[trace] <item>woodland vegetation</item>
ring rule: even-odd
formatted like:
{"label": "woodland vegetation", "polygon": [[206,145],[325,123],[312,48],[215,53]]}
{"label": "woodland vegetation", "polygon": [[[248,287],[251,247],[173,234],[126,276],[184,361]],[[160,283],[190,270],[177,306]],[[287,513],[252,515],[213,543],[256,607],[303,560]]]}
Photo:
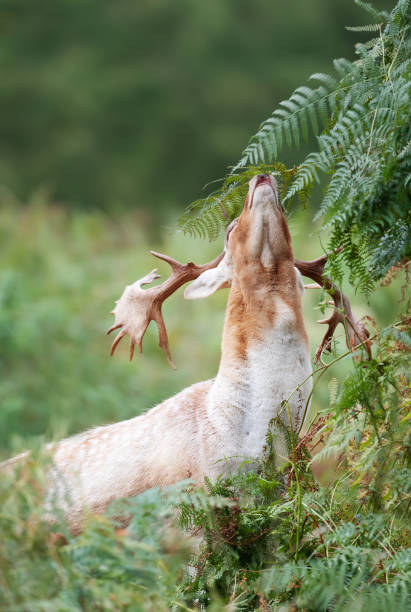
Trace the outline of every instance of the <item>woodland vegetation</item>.
{"label": "woodland vegetation", "polygon": [[[138,271],[152,268],[149,257],[136,261],[136,246],[146,245],[146,237],[136,232],[140,213],[128,213],[114,223],[102,213],[78,211],[73,215],[45,202],[41,194],[23,209],[7,195],[0,217],[0,250],[7,265],[0,278],[0,335],[2,350],[1,428],[4,455],[22,449],[29,434],[34,454],[13,478],[1,478],[0,609],[17,611],[138,610],[251,610],[364,611],[408,610],[411,593],[410,495],[411,489],[410,395],[409,356],[411,347],[407,266],[410,256],[410,64],[409,1],[399,0],[390,13],[358,0],[370,20],[363,28],[370,40],[356,44],[356,59],[335,60],[333,74],[315,73],[308,85],[300,86],[264,121],[218,190],[192,204],[180,219],[180,228],[192,238],[168,237],[166,250],[180,259],[206,260],[218,250],[213,243],[198,245],[197,237],[220,238],[228,221],[239,214],[249,177],[262,170],[278,173],[283,205],[289,218],[297,257],[307,258],[330,252],[327,272],[351,297],[356,310],[374,313],[366,319],[372,342],[372,358],[361,348],[347,352],[342,332],[314,370],[314,402],[299,440],[289,432],[289,459],[281,474],[274,472],[269,431],[266,453],[257,472],[240,472],[205,484],[204,490],[194,490],[187,481],[164,491],[155,490],[113,504],[104,516],[89,516],[83,533],[74,539],[62,520],[51,528],[42,518],[42,484],[48,459],[41,450],[46,427],[56,437],[96,423],[92,406],[99,405],[99,421],[124,419],[147,407],[192,381],[194,363],[203,343],[209,355],[202,364],[202,377],[212,376],[217,361],[219,338],[209,335],[209,328],[221,329],[224,295],[194,308],[181,302],[165,312],[180,375],[177,386],[153,342],[146,345],[149,366],[141,359],[137,370],[123,361],[108,361],[102,333],[109,325],[96,314],[97,302],[110,311],[114,297]],[[302,162],[290,168],[281,160],[304,145]],[[126,512],[131,516],[130,526],[124,530],[115,518]],[[304,310],[311,311],[319,296],[309,296]],[[310,322],[310,337],[322,335]],[[319,309],[327,309],[327,297],[321,296]],[[58,431],[64,421],[71,429]]]}

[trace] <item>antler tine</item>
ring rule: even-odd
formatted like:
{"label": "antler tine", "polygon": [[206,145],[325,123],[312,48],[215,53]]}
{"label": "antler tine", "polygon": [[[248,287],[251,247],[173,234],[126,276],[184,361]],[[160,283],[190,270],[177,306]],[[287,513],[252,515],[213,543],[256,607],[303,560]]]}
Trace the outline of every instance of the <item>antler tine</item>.
{"label": "antler tine", "polygon": [[163,350],[171,367],[175,369],[170,352],[167,332],[161,308],[164,301],[180,287],[186,283],[197,278],[205,270],[216,267],[224,255],[224,251],[212,261],[201,265],[197,265],[191,262],[183,264],[168,256],[151,250],[152,255],[168,263],[172,270],[171,274],[164,282],[159,285],[143,290],[142,285],[149,284],[159,277],[156,269],[131,285],[127,286],[112,312],[115,317],[114,325],[108,330],[108,334],[116,329],[120,330],[112,345],[110,355],[114,354],[116,348],[123,337],[128,334],[131,340],[130,349],[130,360],[133,359],[135,343],[139,348],[142,353],[142,341],[146,330],[150,322],[154,320],[158,329],[159,345]]}
{"label": "antler tine", "polygon": [[164,261],[170,265],[173,270],[176,269],[180,269],[184,265],[179,262],[173,258],[167,255],[151,250],[150,249],[150,253],[155,257]]}
{"label": "antler tine", "polygon": [[312,279],[327,291],[333,300],[329,303],[334,305],[334,310],[331,316],[323,320],[318,321],[318,323],[328,325],[325,335],[315,354],[314,363],[317,363],[323,351],[331,349],[331,340],[338,324],[342,323],[346,331],[346,340],[348,348],[354,349],[361,345],[366,349],[369,358],[371,358],[371,344],[369,340],[369,333],[362,322],[353,314],[348,297],[332,282],[330,278],[324,275],[324,269],[327,259],[327,255],[324,255],[312,261],[304,261],[295,259],[294,264],[302,275]]}

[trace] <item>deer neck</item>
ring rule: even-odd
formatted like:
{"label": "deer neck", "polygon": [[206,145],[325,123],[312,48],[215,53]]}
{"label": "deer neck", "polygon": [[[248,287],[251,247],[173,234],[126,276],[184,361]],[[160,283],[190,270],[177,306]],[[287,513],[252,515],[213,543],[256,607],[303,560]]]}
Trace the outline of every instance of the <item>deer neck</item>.
{"label": "deer neck", "polygon": [[292,336],[308,346],[308,341],[303,321],[301,301],[301,291],[292,257],[279,258],[268,268],[260,261],[242,262],[235,274],[229,296],[223,334],[222,353],[219,372],[224,375],[231,376],[249,366],[253,348],[272,345],[274,340],[281,346],[284,342],[284,338]]}
{"label": "deer neck", "polygon": [[[223,334],[221,363],[210,396],[210,418],[222,435],[238,440],[233,446],[233,451],[241,447],[240,455],[255,456],[262,448],[270,419],[281,413],[284,422],[288,426],[288,412],[281,412],[282,401],[288,398],[295,388],[309,376],[311,370],[308,341],[302,315],[300,282],[291,257],[276,260],[276,265],[268,268],[259,261],[246,265],[234,278],[229,297]],[[290,401],[290,412],[294,429],[300,424],[310,386],[308,382]]]}

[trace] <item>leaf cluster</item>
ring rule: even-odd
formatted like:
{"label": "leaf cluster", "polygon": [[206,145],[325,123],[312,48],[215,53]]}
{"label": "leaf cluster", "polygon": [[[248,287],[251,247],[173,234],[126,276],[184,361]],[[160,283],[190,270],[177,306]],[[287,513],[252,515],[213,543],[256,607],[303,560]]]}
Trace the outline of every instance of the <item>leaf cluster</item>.
{"label": "leaf cluster", "polygon": [[[312,87],[301,86],[264,121],[225,180],[220,190],[190,207],[180,222],[182,230],[215,240],[219,229],[242,209],[237,202],[244,193],[244,183],[250,175],[263,170],[279,172],[284,180],[282,199],[286,207],[296,198],[307,204],[316,182],[323,187],[323,193],[315,219],[322,219],[322,230],[330,234],[328,250],[332,252],[342,244],[345,248],[333,256],[330,266],[335,279],[341,282],[346,264],[350,273],[350,281],[367,293],[395,262],[405,261],[411,255],[410,180],[410,69],[409,0],[400,0],[389,14],[374,9],[367,3],[358,3],[373,15],[375,23],[355,30],[375,32],[375,37],[365,43],[358,43],[355,48],[358,58],[354,61],[343,59],[334,60],[335,75],[317,73],[311,76]],[[285,145],[297,149],[312,136],[316,138],[317,146],[298,167],[288,170],[279,163],[278,156]]]}

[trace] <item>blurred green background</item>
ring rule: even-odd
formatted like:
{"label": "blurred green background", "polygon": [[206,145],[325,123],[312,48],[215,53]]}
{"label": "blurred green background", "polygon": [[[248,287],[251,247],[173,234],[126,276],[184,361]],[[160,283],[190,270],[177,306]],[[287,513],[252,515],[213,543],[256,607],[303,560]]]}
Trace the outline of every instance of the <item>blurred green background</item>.
{"label": "blurred green background", "polygon": [[[78,208],[103,208],[111,211],[133,207],[149,211],[159,210],[158,220],[175,207],[184,206],[199,196],[204,183],[224,175],[227,165],[235,163],[252,133],[282,99],[315,72],[330,71],[332,57],[353,56],[355,41],[368,39],[370,34],[349,32],[343,26],[369,23],[372,18],[351,0],[208,0],[204,2],[189,0],[4,0],[0,2],[1,49],[0,54],[0,181],[24,201],[40,186],[48,189],[51,199]],[[392,8],[392,0],[380,0],[375,6]],[[284,162],[295,164],[295,153],[290,151]]]}
{"label": "blurred green background", "polygon": [[[184,302],[181,291],[166,304],[164,310],[177,372],[171,370],[156,343],[156,330],[149,328],[144,344],[144,353],[129,364],[125,345],[112,360],[108,355],[111,340],[104,336],[113,319],[108,313],[125,286],[158,265],[148,253],[149,248],[160,249],[182,260],[207,261],[221,251],[221,243],[207,244],[161,228],[173,225],[186,204],[203,194],[202,185],[224,174],[228,165],[236,161],[250,136],[275,107],[314,72],[332,71],[332,57],[354,56],[354,43],[370,36],[345,30],[344,25],[368,24],[367,14],[349,0],[291,0],[284,2],[264,0],[209,0],[203,3],[184,0],[97,1],[93,0],[0,0],[1,49],[0,54],[0,328],[0,457],[28,446],[40,437],[49,439],[79,431],[89,426],[131,417],[191,383],[216,374],[226,298],[225,290],[203,302]],[[296,255],[301,258],[316,257],[321,251],[311,210],[294,212],[290,221]],[[400,281],[391,287],[378,289],[367,304],[361,296],[352,296],[358,312],[372,314],[383,324],[393,318]],[[324,331],[316,325],[318,294],[311,293],[303,298],[313,349]],[[342,379],[341,368],[322,381],[313,403],[313,411],[328,406],[330,377]],[[282,161],[297,164],[304,152],[287,151]],[[390,10],[394,3],[380,0],[376,5]],[[160,272],[168,274],[167,267],[159,264]]]}

